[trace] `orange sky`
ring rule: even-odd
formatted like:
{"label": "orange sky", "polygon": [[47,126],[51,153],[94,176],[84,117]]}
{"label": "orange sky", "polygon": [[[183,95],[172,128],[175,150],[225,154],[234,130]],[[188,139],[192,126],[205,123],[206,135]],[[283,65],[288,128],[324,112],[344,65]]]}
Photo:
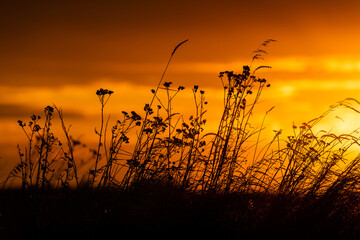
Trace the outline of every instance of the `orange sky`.
{"label": "orange sky", "polygon": [[[249,64],[254,51],[261,42],[269,38],[279,40],[266,49],[270,53],[258,65],[270,65],[274,68],[259,73],[271,82],[272,88],[266,89],[260,108],[263,114],[267,109],[276,106],[267,119],[268,130],[291,128],[293,122],[298,124],[316,117],[326,110],[328,106],[347,97],[358,98],[360,90],[360,49],[358,27],[360,23],[360,1],[315,1],[311,0],[291,1],[287,0],[231,1],[183,1],[136,1],[98,1],[84,0],[80,1],[50,1],[1,1],[0,6],[0,121],[2,129],[0,135],[0,154],[3,167],[16,156],[16,143],[25,145],[25,138],[17,124],[18,119],[26,120],[34,113],[39,114],[45,106],[55,103],[62,108],[75,136],[89,142],[95,138],[94,129],[99,123],[99,104],[95,93],[100,87],[112,89],[115,93],[106,109],[114,121],[122,110],[142,109],[144,104],[151,99],[150,89],[156,86],[171,52],[178,42],[189,39],[177,52],[166,76],[166,80],[189,88],[195,84],[206,90],[208,102],[208,127],[216,126],[221,110],[222,91],[221,83],[217,77],[219,72],[227,70],[240,71],[243,64]],[[184,92],[178,99],[176,110],[183,112],[190,112],[191,94]],[[328,121],[331,127],[343,125],[339,119]],[[357,123],[351,115],[352,125]]]}

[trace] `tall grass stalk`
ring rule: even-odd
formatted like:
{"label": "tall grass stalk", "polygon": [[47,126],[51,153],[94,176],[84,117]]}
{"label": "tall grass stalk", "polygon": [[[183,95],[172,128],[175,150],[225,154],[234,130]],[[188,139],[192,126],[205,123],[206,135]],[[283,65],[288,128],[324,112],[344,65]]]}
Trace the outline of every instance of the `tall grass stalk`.
{"label": "tall grass stalk", "polygon": [[[155,90],[152,90],[153,96],[149,104],[145,104],[145,116],[143,119],[140,131],[139,131],[137,139],[132,155],[131,161],[135,163],[141,161],[141,153],[143,152],[143,148],[147,145],[148,141],[143,139],[144,138],[145,130],[148,126],[149,121],[148,120],[149,115],[153,114],[153,104],[156,99],[158,99],[157,95],[163,81],[168,68],[172,60],[175,53],[179,47],[189,40],[184,40],[175,47],[172,52],[164,70]],[[134,166],[130,166],[129,170],[126,173],[124,178],[122,182],[124,187],[128,187],[130,183],[130,179],[132,178],[134,173],[136,172],[137,164]],[[139,181],[143,172],[144,172],[144,168],[147,163],[148,158],[147,157],[141,166],[140,175],[138,174],[136,181]],[[169,94],[168,96],[168,109],[167,107],[169,127],[171,123],[170,117],[169,119],[171,107],[170,103]],[[170,161],[170,154],[169,150],[170,146],[168,144],[167,150],[168,166]],[[170,86],[171,82],[165,84],[166,89]],[[156,133],[152,142],[153,147],[154,142],[157,132]],[[153,149],[149,149],[150,153],[145,155],[149,156]],[[170,132],[170,126],[168,131]]]}

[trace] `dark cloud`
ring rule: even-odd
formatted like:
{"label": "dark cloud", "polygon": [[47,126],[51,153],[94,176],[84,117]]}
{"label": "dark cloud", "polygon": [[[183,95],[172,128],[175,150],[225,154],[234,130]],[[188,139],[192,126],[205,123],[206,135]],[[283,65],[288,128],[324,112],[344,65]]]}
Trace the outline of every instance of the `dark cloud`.
{"label": "dark cloud", "polygon": [[[30,116],[35,115],[43,116],[44,114],[43,109],[16,104],[1,104],[0,102],[0,119],[4,119],[4,118],[8,119],[21,120],[25,120],[30,118]],[[73,118],[82,118],[84,117],[81,113],[72,111],[63,111],[63,113],[64,117]]]}

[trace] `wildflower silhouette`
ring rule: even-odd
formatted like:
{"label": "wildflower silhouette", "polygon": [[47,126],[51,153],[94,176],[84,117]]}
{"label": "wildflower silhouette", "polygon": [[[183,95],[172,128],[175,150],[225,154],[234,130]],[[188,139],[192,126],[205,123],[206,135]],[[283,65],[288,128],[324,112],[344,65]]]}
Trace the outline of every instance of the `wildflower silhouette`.
{"label": "wildflower silhouette", "polygon": [[100,129],[98,132],[95,127],[95,133],[99,136],[98,140],[98,144],[96,154],[95,165],[93,170],[91,169],[90,168],[89,173],[91,177],[89,180],[90,182],[90,186],[93,187],[96,180],[97,175],[99,172],[98,165],[101,155],[100,151],[103,145],[102,140],[103,140],[104,128],[104,108],[111,96],[114,92],[110,90],[101,88],[95,92],[98,97],[101,105],[101,122]]}

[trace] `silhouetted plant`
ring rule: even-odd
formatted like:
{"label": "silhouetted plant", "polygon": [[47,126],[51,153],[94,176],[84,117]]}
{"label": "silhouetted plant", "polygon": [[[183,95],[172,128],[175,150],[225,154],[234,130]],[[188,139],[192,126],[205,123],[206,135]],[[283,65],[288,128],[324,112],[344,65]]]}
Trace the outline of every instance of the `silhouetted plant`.
{"label": "silhouetted plant", "polygon": [[[172,131],[174,133],[175,127],[170,123],[174,115],[172,112],[171,102],[178,92],[185,88],[181,86],[176,89],[170,89],[172,82],[167,82],[163,83],[163,80],[170,63],[177,49],[188,40],[185,40],[177,45],[172,52],[168,62],[157,86],[156,89],[152,89],[153,96],[149,104],[146,104],[144,109],[145,113],[133,152],[132,157],[129,161],[129,167],[122,181],[121,186],[125,188],[139,182],[143,179],[143,175],[151,172],[152,176],[155,176],[154,172],[158,172],[158,169],[164,169],[168,171],[170,166],[170,162],[171,148],[170,144]],[[158,97],[158,90],[166,90],[167,100],[163,104],[162,100]],[[154,113],[153,108],[154,101],[158,101],[157,110],[157,116],[152,120],[148,118]],[[168,128],[167,140],[165,139],[160,140],[158,135],[164,134],[166,128]],[[158,111],[165,110],[166,112],[166,117],[164,120]],[[156,167],[157,170],[148,171],[149,166]],[[161,152],[164,146],[166,146],[166,151],[165,155]],[[176,92],[172,96],[170,92]],[[172,178],[168,173],[168,178]],[[167,166],[163,165],[166,161]]]}
{"label": "silhouetted plant", "polygon": [[[281,130],[275,132],[273,139],[262,147],[259,145],[260,135],[264,128],[265,117],[272,109],[268,110],[260,127],[254,127],[251,121],[251,117],[264,89],[271,86],[267,80],[256,76],[258,70],[271,67],[262,65],[252,70],[255,60],[260,60],[267,52],[263,49],[276,40],[269,39],[261,44],[255,52],[250,65],[244,66],[241,73],[230,71],[220,72],[219,77],[223,84],[224,92],[224,110],[216,133],[204,133],[206,107],[205,92],[196,85],[192,88],[195,113],[186,120],[181,114],[174,112],[174,98],[185,89],[182,85],[174,89],[172,81],[163,82],[165,74],[175,52],[186,40],[175,47],[156,89],[151,90],[152,100],[144,106],[144,117],[133,111],[129,113],[123,111],[123,118],[109,129],[109,118],[105,122],[104,109],[114,91],[102,89],[95,91],[101,105],[100,112],[101,121],[99,129],[95,128],[98,139],[97,149],[93,149],[94,162],[89,171],[87,186],[100,188],[117,187],[122,189],[133,188],[145,182],[160,183],[170,183],[187,190],[204,192],[240,192],[244,193],[257,192],[294,196],[301,195],[309,198],[321,196],[331,196],[346,192],[357,191],[359,174],[358,157],[349,162],[347,158],[348,150],[354,145],[359,145],[359,140],[355,132],[337,135],[333,133],[322,131],[314,133],[315,126],[336,108],[343,107],[360,113],[351,103],[360,103],[354,99],[346,99],[333,106],[321,116],[299,126],[293,126],[294,135],[281,140]],[[74,149],[76,143],[69,134],[69,130],[64,123],[62,111],[56,107],[47,106],[44,111],[44,123],[40,125],[41,117],[33,115],[28,124],[19,119],[18,123],[27,137],[28,145],[23,151],[18,145],[20,162],[13,168],[5,182],[14,177],[19,177],[23,188],[47,188],[53,186],[69,187],[73,183],[78,187],[80,183]],[[66,144],[62,144],[51,130],[54,109],[56,109],[61,122]],[[137,136],[134,149],[130,151],[126,146],[130,141],[130,132],[137,128]]]}
{"label": "silhouetted plant", "polygon": [[[100,168],[100,172],[102,172],[101,178],[98,185],[100,187],[104,187],[115,186],[119,185],[119,180],[115,178],[117,175],[125,165],[124,163],[125,159],[121,156],[125,155],[127,157],[131,154],[123,149],[123,145],[129,143],[129,139],[128,134],[135,126],[140,126],[141,122],[141,117],[132,110],[131,115],[123,111],[123,120],[118,120],[111,130],[111,137],[108,149],[107,148],[106,138],[104,138],[104,146],[106,158],[106,164]],[[136,164],[136,163],[126,160],[126,164]],[[106,131],[105,134],[106,137]]]}
{"label": "silhouetted plant", "polygon": [[109,100],[113,91],[107,89],[103,89],[101,88],[95,92],[98,97],[101,105],[101,120],[100,131],[97,131],[95,127],[95,132],[99,137],[97,149],[94,169],[91,169],[89,172],[90,179],[89,179],[91,188],[96,180],[97,175],[101,170],[98,169],[98,163],[101,157],[101,155],[100,151],[103,145],[102,138],[103,138],[104,130],[104,110],[105,106]]}
{"label": "silhouetted plant", "polygon": [[[68,151],[63,150],[63,145],[51,130],[54,111],[54,107],[48,106],[44,110],[44,122],[42,127],[40,124],[41,117],[33,115],[31,116],[31,120],[27,123],[20,120],[18,122],[28,140],[28,145],[23,152],[18,145],[18,148],[20,163],[16,165],[10,173],[5,183],[12,177],[19,177],[21,180],[22,189],[33,188],[41,188],[45,189],[57,184],[60,181],[64,185],[69,186],[69,182],[75,177],[77,183],[77,172],[73,154],[73,145],[64,124],[61,111],[57,109],[63,125],[63,128],[67,138]],[[56,164],[61,160],[65,161],[67,165],[65,169],[62,169]],[[65,174],[62,173],[63,170]]]}
{"label": "silhouetted plant", "polygon": [[[254,75],[256,71],[262,68],[268,68],[268,66],[261,66],[255,69],[251,74],[250,66],[244,66],[242,73],[238,74],[231,71],[220,72],[219,76],[223,84],[224,90],[224,109],[217,132],[211,146],[210,152],[208,156],[208,162],[203,172],[202,181],[204,182],[203,191],[217,191],[222,190],[229,191],[234,181],[234,175],[242,174],[242,169],[248,160],[245,156],[248,152],[249,148],[248,140],[262,129],[254,129],[250,123],[250,119],[253,113],[255,107],[259,100],[263,89],[270,86],[265,79],[259,78]],[[262,56],[261,53],[267,53],[260,48],[265,46],[275,40],[268,40],[260,45],[253,58],[252,64],[255,59],[259,59]]]}
{"label": "silhouetted plant", "polygon": [[[5,181],[4,187],[12,180],[20,180],[23,189],[75,188],[87,187],[91,190],[118,189],[123,194],[135,194],[142,203],[147,202],[149,196],[156,197],[148,207],[156,216],[160,213],[153,206],[165,204],[164,209],[181,212],[184,206],[192,213],[205,203],[203,215],[208,216],[209,211],[226,212],[216,222],[232,227],[231,231],[253,235],[259,229],[284,231],[284,226],[307,231],[323,228],[327,231],[339,228],[339,235],[353,236],[350,230],[359,232],[360,156],[353,157],[349,154],[354,146],[360,146],[359,131],[337,134],[330,131],[317,130],[318,124],[337,108],[345,108],[356,113],[360,112],[353,104],[360,106],[360,102],[351,98],[338,102],[317,118],[297,126],[293,123],[293,134],[284,138],[281,130],[274,130],[274,137],[264,145],[260,145],[265,118],[273,108],[266,111],[262,123],[256,128],[252,121],[252,116],[263,91],[271,85],[267,80],[257,76],[259,70],[271,67],[263,65],[253,67],[254,61],[263,59],[266,47],[275,40],[269,39],[260,44],[249,65],[243,66],[241,73],[230,71],[220,72],[219,77],[223,84],[224,96],[224,107],[216,133],[204,133],[206,106],[205,91],[194,85],[191,90],[194,102],[194,113],[188,117],[174,111],[174,100],[185,88],[181,86],[175,87],[171,81],[164,81],[164,77],[176,50],[188,40],[184,41],[175,47],[156,88],[151,90],[152,97],[150,102],[144,105],[144,114],[122,112],[122,118],[109,127],[110,117],[105,120],[104,110],[113,92],[104,88],[95,91],[100,103],[100,128],[94,128],[99,140],[95,148],[91,149],[90,170],[80,178],[78,167],[84,164],[76,157],[75,150],[81,143],[73,139],[65,123],[62,110],[56,107],[46,106],[43,117],[32,115],[29,122],[17,121],[28,141],[25,148],[18,147],[19,161],[11,171]],[[63,143],[52,131],[54,110],[57,112],[65,138]],[[94,197],[98,192],[102,197],[93,199],[95,208],[107,204],[108,199],[100,204],[104,194],[112,191],[92,191]],[[115,219],[106,215],[112,209],[106,208],[95,213],[105,219]],[[181,204],[177,203],[172,209],[173,199],[181,199]],[[131,150],[128,145],[132,140],[136,144]],[[135,139],[131,139],[132,130],[137,132]],[[163,192],[172,197],[165,201]],[[306,228],[299,228],[305,222]],[[194,205],[199,198],[201,201]]]}

